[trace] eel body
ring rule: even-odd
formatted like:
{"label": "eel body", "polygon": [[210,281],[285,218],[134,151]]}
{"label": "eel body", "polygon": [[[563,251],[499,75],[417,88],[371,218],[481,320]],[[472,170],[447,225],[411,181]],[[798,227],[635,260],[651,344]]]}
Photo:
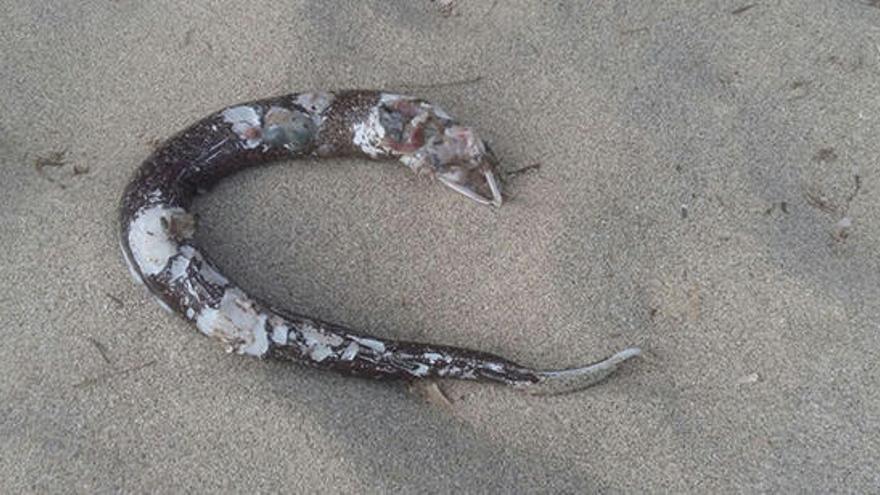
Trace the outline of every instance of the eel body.
{"label": "eel body", "polygon": [[276,308],[248,294],[218,270],[209,257],[194,243],[195,217],[188,211],[195,196],[205,191],[222,178],[242,169],[280,159],[353,156],[374,159],[397,159],[413,171],[431,175],[450,188],[481,204],[500,206],[502,199],[495,156],[484,142],[439,107],[421,99],[389,93],[356,90],[352,91],[299,93],[234,105],[202,119],[163,143],[139,168],[123,193],[120,215],[121,247],[133,277],[151,292],[162,306],[193,322],[200,332],[223,342],[230,351],[258,357],[286,360],[357,376],[411,380],[431,378],[479,380],[504,384],[535,393],[559,393],[581,389],[606,377],[622,362],[640,353],[637,348],[629,348],[587,367],[550,371],[533,369],[492,354],[449,346],[390,340],[355,332],[341,326]]}

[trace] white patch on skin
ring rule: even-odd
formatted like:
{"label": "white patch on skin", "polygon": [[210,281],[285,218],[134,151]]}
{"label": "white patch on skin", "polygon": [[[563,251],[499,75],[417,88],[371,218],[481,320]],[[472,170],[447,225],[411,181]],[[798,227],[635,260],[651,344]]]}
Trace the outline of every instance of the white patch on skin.
{"label": "white patch on skin", "polygon": [[171,283],[175,282],[186,275],[191,259],[184,255],[178,255],[172,259],[169,274]]}
{"label": "white patch on skin", "polygon": [[149,203],[152,203],[161,202],[161,201],[163,197],[163,192],[162,190],[157,188],[152,191],[148,194]]}
{"label": "white patch on skin", "polygon": [[289,332],[289,326],[282,324],[273,327],[273,332],[271,337],[273,342],[277,344],[282,345],[287,344],[288,340]]}
{"label": "white patch on skin", "polygon": [[[260,118],[256,110],[252,107],[245,105],[240,106],[230,107],[222,112],[225,122],[231,124],[232,129],[241,139],[245,141],[245,148],[252,149],[260,145],[262,138],[262,132]],[[252,129],[257,129],[256,137],[247,132]]]}
{"label": "white patch on skin", "polygon": [[379,114],[379,107],[373,107],[365,122],[358,122],[353,125],[353,143],[361,149],[366,154],[374,158],[380,154],[384,153],[384,149],[380,147],[385,135],[385,130],[380,121]]}
{"label": "white patch on skin", "polygon": [[438,375],[442,377],[451,374],[455,375],[461,371],[461,368],[455,366],[451,366],[449,367],[443,368],[438,371]]}
{"label": "white patch on skin", "polygon": [[438,353],[425,353],[422,355],[424,359],[428,360],[432,365],[437,361],[439,360],[448,361],[444,356]]}
{"label": "white patch on skin", "polygon": [[322,361],[334,353],[332,349],[326,346],[319,345],[314,347],[310,349],[310,355],[313,360],[317,362],[321,362]]}
{"label": "white patch on skin", "polygon": [[440,377],[451,376],[457,377],[465,379],[471,379],[475,378],[475,374],[473,370],[470,370],[466,372],[461,368],[456,366],[449,366],[438,371],[438,374]]}
{"label": "white patch on skin", "polygon": [[297,104],[316,115],[320,115],[332,104],[334,97],[332,94],[324,92],[312,92],[310,93],[303,93],[298,95],[295,101]]}
{"label": "white patch on skin", "polygon": [[357,355],[359,351],[360,346],[354,342],[350,342],[349,344],[343,353],[341,359],[345,361],[350,361],[354,359]]}
{"label": "white patch on skin", "polygon": [[383,343],[379,341],[374,339],[366,338],[351,336],[351,339],[363,346],[371,349],[377,352],[381,353],[385,352],[386,348]]}
{"label": "white patch on skin", "polygon": [[[223,288],[233,285],[211,265],[207,261],[197,249],[190,245],[184,244],[179,247],[178,255],[172,259],[171,264],[168,268],[169,276],[169,284],[175,284],[177,289],[184,292],[181,303],[185,308],[196,303],[200,307],[205,305],[203,298],[208,284]],[[187,268],[194,262],[200,262],[197,276],[187,277]],[[191,309],[187,309],[187,319],[195,320],[195,314],[190,314]],[[198,315],[205,313],[207,309]]]}
{"label": "white patch on skin", "polygon": [[331,355],[335,354],[333,347],[341,345],[344,341],[340,336],[324,332],[320,329],[304,323],[298,330],[304,341],[303,351],[308,353],[313,360],[317,362],[321,362]]}
{"label": "white patch on skin", "polygon": [[430,108],[434,114],[442,119],[450,121],[455,121],[446,111],[439,107],[435,105],[431,105]]}
{"label": "white patch on skin", "polygon": [[202,258],[200,254],[195,248],[190,245],[184,245],[179,248],[179,252],[184,255],[187,259]]}
{"label": "white patch on skin", "polygon": [[186,214],[186,211],[178,207],[170,208],[162,204],[140,210],[129,225],[128,240],[134,263],[140,268],[140,272],[145,276],[155,275],[163,270],[171,258],[178,253],[178,243],[170,237],[164,225],[170,224],[171,216]]}
{"label": "white patch on skin", "polygon": [[412,370],[408,370],[410,374],[414,375],[415,376],[425,376],[428,372],[428,366],[420,363],[418,363],[416,368]]}
{"label": "white patch on skin", "polygon": [[414,171],[418,171],[423,162],[419,157],[414,154],[404,154],[400,156],[399,161],[403,164],[409,168]]}
{"label": "white patch on skin", "polygon": [[190,264],[192,260],[197,260],[203,263],[199,270],[199,274],[205,281],[214,285],[222,287],[230,285],[230,281],[215,269],[211,264],[206,261],[199,251],[190,245],[184,245],[179,247],[179,251],[183,258],[187,259]]}
{"label": "white patch on skin", "polygon": [[268,127],[273,124],[281,124],[290,120],[294,116],[293,112],[285,108],[277,106],[272,106],[266,113],[264,121],[267,128]]}
{"label": "white patch on skin", "polygon": [[401,100],[412,100],[415,98],[407,96],[393,93],[381,93],[379,99],[380,103],[387,104],[395,102]]}
{"label": "white patch on skin", "polygon": [[129,253],[124,249],[122,238],[120,237],[119,245],[121,250],[128,269],[131,276],[134,281],[138,284],[144,285],[143,280],[135,268],[133,262],[130,257]]}
{"label": "white patch on skin", "polygon": [[486,363],[483,367],[483,368],[488,369],[492,371],[502,373],[504,370],[503,366],[499,364],[495,363]]}
{"label": "white patch on skin", "polygon": [[204,261],[199,272],[205,281],[221,287],[230,285],[230,281],[220,273],[210,264]]}
{"label": "white patch on skin", "polygon": [[265,326],[268,315],[257,311],[252,301],[240,290],[236,288],[231,288],[226,290],[217,309],[208,307],[203,309],[196,320],[196,326],[204,334],[218,339],[240,354],[247,354],[260,357],[265,354],[268,349],[268,336]]}
{"label": "white patch on skin", "polygon": [[409,371],[410,374],[416,376],[424,376],[428,374],[428,365],[420,363],[417,363],[415,369]]}

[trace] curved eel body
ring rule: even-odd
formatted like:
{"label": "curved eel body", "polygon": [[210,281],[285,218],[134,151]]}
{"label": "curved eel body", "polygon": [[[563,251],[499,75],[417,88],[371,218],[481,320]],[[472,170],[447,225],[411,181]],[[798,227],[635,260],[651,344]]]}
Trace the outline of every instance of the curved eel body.
{"label": "curved eel body", "polygon": [[144,284],[164,307],[180,314],[206,335],[222,341],[231,351],[263,358],[278,358],[363,377],[407,379],[441,378],[489,381],[510,385],[535,393],[559,393],[582,389],[606,377],[622,362],[640,352],[633,347],[587,367],[553,371],[536,370],[488,353],[447,346],[389,340],[354,332],[338,325],[300,315],[271,306],[249,295],[225,276],[194,243],[195,219],[188,210],[194,197],[224,177],[242,169],[278,159],[349,156],[399,160],[415,172],[430,174],[447,186],[482,204],[500,206],[502,200],[494,155],[472,129],[460,125],[439,107],[417,98],[373,91],[342,91],[293,94],[236,105],[206,117],[165,142],[140,167],[123,193],[120,217],[122,250],[135,280]]}

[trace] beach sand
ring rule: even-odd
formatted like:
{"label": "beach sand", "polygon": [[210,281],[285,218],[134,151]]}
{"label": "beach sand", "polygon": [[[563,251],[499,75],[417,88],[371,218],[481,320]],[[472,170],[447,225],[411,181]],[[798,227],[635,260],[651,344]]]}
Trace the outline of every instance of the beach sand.
{"label": "beach sand", "polygon": [[[880,257],[880,9],[875,2],[583,2],[465,1],[252,2],[2,1],[0,11],[0,326],[0,488],[1,492],[546,492],[870,492],[880,490]],[[545,369],[585,364],[633,344],[645,352],[609,381],[583,392],[559,397],[533,397],[488,384],[440,383],[453,405],[431,404],[405,386],[346,378],[297,366],[233,356],[160,307],[128,275],[117,242],[117,205],[124,185],[155,144],[202,116],[240,101],[307,89],[380,88],[423,96],[481,131],[509,171],[539,163],[508,183],[509,202],[497,210],[481,207],[394,164],[353,160],[293,161],[240,173],[198,201],[199,240],[234,280],[272,303],[378,335],[479,348]]]}

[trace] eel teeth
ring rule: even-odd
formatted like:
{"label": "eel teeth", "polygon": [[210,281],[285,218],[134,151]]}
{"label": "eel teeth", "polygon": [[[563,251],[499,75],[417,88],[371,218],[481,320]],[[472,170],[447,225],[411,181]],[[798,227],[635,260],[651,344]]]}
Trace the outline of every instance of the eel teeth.
{"label": "eel teeth", "polygon": [[501,191],[494,173],[490,170],[483,172],[491,191],[493,198],[492,196],[491,204],[496,207],[500,207],[502,203],[502,198]]}

